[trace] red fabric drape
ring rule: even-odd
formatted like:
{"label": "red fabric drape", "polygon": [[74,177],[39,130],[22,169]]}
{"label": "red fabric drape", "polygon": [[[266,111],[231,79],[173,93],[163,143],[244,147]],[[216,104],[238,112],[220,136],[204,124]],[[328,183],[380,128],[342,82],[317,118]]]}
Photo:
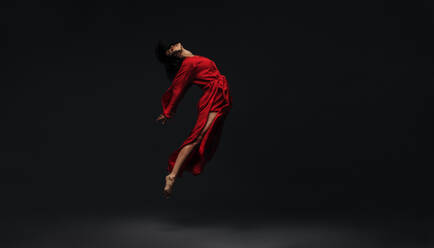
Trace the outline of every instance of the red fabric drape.
{"label": "red fabric drape", "polygon": [[191,152],[182,165],[177,176],[182,177],[184,170],[190,171],[193,175],[198,175],[202,172],[205,165],[213,156],[217,149],[220,140],[225,119],[232,107],[232,97],[230,93],[230,88],[225,76],[221,74],[216,65],[211,59],[201,56],[196,55],[194,56],[185,58],[171,85],[163,95],[161,99],[163,110],[163,114],[170,119],[174,117],[178,104],[185,94],[186,90],[192,85],[196,85],[203,90],[203,94],[199,100],[197,107],[198,113],[196,123],[186,139],[183,142],[180,147],[170,154],[168,162],[167,170],[170,174],[172,170],[179,152],[184,146],[193,142],[199,135],[207,121],[209,112],[212,111],[218,112],[213,122],[203,137],[200,144]]}

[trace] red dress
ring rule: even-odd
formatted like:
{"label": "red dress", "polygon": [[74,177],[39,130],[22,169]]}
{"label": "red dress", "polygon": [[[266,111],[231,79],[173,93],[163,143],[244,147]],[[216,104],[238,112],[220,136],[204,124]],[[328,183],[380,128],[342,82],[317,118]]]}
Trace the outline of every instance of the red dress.
{"label": "red dress", "polygon": [[212,60],[202,56],[195,55],[193,56],[184,58],[180,68],[173,80],[171,85],[163,95],[161,99],[163,110],[163,114],[169,119],[173,117],[176,112],[177,105],[184,95],[187,89],[192,85],[196,85],[202,89],[203,93],[197,105],[198,115],[196,123],[188,136],[179,148],[173,152],[169,157],[167,170],[170,174],[173,168],[179,152],[184,146],[194,141],[199,136],[207,121],[209,112],[214,111],[218,112],[206,133],[204,134],[200,144],[195,147],[184,161],[179,170],[178,176],[181,177],[185,169],[195,175],[199,175],[203,170],[205,163],[212,158],[218,146],[222,131],[224,121],[232,106],[232,98],[230,94],[230,89],[225,76],[221,74],[216,65]]}

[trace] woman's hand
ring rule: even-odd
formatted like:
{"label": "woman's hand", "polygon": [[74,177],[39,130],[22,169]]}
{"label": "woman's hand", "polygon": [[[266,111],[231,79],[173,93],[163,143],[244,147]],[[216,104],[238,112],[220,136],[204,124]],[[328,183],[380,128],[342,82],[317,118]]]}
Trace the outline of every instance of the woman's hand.
{"label": "woman's hand", "polygon": [[162,122],[160,123],[164,125],[167,121],[169,119],[163,114],[161,114],[157,117],[156,122]]}

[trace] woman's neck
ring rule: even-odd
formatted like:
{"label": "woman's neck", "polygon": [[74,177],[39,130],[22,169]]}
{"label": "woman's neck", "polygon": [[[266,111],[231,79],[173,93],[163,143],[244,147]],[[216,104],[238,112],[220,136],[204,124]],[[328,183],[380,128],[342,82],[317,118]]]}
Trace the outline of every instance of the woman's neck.
{"label": "woman's neck", "polygon": [[181,52],[180,56],[184,58],[187,57],[191,57],[196,55],[192,54],[189,50],[183,48]]}

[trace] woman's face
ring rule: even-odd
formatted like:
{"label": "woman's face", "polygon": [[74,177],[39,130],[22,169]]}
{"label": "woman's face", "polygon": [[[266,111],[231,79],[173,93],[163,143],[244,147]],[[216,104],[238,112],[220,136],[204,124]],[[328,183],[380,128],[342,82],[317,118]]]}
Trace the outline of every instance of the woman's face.
{"label": "woman's face", "polygon": [[169,56],[175,56],[179,57],[179,56],[181,53],[183,48],[181,43],[179,41],[178,43],[172,44],[168,50],[166,51],[166,55]]}

